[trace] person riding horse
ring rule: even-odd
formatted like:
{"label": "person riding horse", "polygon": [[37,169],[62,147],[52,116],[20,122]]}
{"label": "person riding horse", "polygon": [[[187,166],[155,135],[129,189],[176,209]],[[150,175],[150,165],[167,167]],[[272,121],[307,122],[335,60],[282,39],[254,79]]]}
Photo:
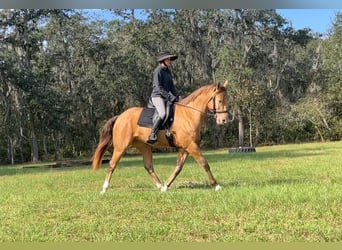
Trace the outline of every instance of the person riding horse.
{"label": "person riding horse", "polygon": [[181,98],[176,89],[174,85],[170,68],[172,61],[176,60],[179,56],[171,54],[169,51],[163,51],[158,55],[157,59],[158,65],[155,69],[153,73],[153,86],[151,94],[151,100],[156,109],[158,114],[156,118],[153,122],[151,133],[148,138],[147,143],[154,144],[157,140],[157,133],[161,124],[164,120],[166,115],[166,102],[169,101],[172,103],[177,102]]}
{"label": "person riding horse", "polygon": [[181,105],[177,105],[174,115],[174,122],[170,128],[170,132],[174,134],[174,144],[178,149],[178,153],[176,163],[174,170],[165,183],[162,183],[154,170],[153,164],[152,151],[152,147],[169,147],[170,145],[167,139],[162,136],[158,139],[158,143],[152,144],[147,144],[146,141],[150,131],[137,123],[143,111],[143,107],[132,107],[118,115],[114,116],[106,122],[101,131],[100,140],[92,158],[92,167],[95,172],[101,166],[103,156],[111,143],[114,149],[109,163],[109,167],[102,188],[101,194],[104,194],[108,188],[114,171],[118,165],[121,158],[129,147],[133,146],[143,155],[144,167],[152,179],[158,189],[163,192],[167,191],[175,179],[180,173],[189,154],[202,166],[208,176],[210,184],[218,191],[221,187],[212,174],[209,164],[201,152],[199,144],[200,140],[200,129],[208,112],[214,116],[218,125],[226,124],[228,120],[228,100],[227,91],[228,81],[223,84],[219,83],[214,83],[203,86],[191,93],[183,99]]}

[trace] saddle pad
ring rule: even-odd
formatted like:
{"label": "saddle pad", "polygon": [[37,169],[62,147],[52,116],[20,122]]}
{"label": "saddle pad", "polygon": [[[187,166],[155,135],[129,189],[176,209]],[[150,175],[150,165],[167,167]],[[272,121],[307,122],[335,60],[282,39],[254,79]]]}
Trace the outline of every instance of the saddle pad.
{"label": "saddle pad", "polygon": [[[152,128],[153,122],[152,122],[155,109],[149,108],[143,108],[138,120],[138,125],[144,127]],[[170,146],[175,147],[176,147],[173,140],[173,135],[167,128],[165,135],[168,141]],[[170,126],[171,123],[172,125],[173,119],[173,109],[171,119],[169,117],[169,122],[168,126]],[[162,130],[166,129],[165,128],[165,125],[160,128]]]}
{"label": "saddle pad", "polygon": [[155,110],[156,109],[147,108],[143,108],[143,110],[140,115],[138,122],[138,125],[144,127],[152,128],[152,121]]}

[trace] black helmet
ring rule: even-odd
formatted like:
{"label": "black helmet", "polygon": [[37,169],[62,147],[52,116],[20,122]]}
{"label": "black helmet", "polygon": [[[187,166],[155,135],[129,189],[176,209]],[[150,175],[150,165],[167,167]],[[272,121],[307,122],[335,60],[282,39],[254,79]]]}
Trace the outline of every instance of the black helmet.
{"label": "black helmet", "polygon": [[160,52],[157,58],[157,61],[160,62],[168,58],[170,58],[171,61],[173,61],[177,59],[179,57],[176,55],[171,54],[169,51],[163,51],[161,52]]}

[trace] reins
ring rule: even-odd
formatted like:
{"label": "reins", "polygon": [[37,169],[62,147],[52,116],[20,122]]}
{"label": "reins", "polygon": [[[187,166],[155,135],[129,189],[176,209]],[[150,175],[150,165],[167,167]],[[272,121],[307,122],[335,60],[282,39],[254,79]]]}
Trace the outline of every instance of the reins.
{"label": "reins", "polygon": [[217,114],[224,113],[228,113],[228,110],[218,111],[216,109],[215,97],[217,93],[215,93],[209,100],[208,102],[213,101],[213,110],[209,110],[209,113],[206,113],[196,108],[176,102],[175,104],[181,106],[197,111],[203,114],[205,114],[215,116]]}
{"label": "reins", "polygon": [[199,112],[203,114],[207,114],[206,113],[196,108],[186,105],[182,104],[178,102],[177,102],[173,104],[181,106],[188,108]]}

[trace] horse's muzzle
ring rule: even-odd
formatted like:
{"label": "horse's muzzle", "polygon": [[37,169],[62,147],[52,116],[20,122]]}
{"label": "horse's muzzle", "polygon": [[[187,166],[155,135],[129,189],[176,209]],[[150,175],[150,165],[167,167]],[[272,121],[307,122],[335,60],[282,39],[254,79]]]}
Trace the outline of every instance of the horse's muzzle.
{"label": "horse's muzzle", "polygon": [[218,117],[216,118],[216,122],[218,125],[222,125],[227,123],[228,119],[228,117]]}

